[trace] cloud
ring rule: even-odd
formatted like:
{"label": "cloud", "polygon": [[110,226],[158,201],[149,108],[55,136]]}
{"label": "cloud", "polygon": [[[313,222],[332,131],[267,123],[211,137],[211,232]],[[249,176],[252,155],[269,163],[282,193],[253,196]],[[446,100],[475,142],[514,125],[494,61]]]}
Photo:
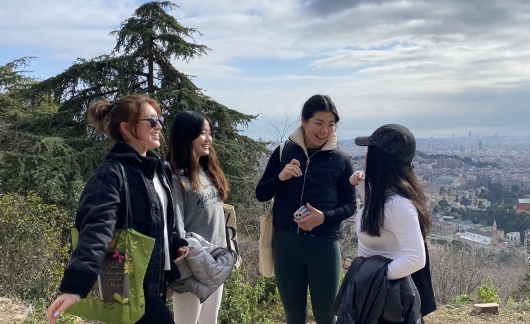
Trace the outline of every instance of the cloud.
{"label": "cloud", "polygon": [[[234,109],[255,115],[261,108],[274,114],[286,108],[298,111],[306,98],[315,93],[330,94],[339,107],[339,112],[353,125],[362,123],[368,130],[380,125],[379,121],[414,121],[418,126],[429,125],[426,130],[475,127],[499,127],[521,129],[521,119],[512,115],[529,116],[521,102],[528,102],[530,75],[530,44],[526,36],[530,26],[530,3],[524,0],[486,1],[406,1],[290,0],[248,1],[226,0],[183,0],[178,3],[181,8],[171,12],[183,26],[195,28],[204,35],[196,37],[196,41],[213,49],[208,55],[189,62],[173,62],[181,71],[198,77],[193,81],[213,98]],[[6,2],[0,10],[0,46],[44,48],[58,58],[73,60],[77,57],[89,58],[111,51],[115,40],[107,34],[131,15],[139,4],[131,0],[90,2],[58,0],[44,2],[32,0]]]}

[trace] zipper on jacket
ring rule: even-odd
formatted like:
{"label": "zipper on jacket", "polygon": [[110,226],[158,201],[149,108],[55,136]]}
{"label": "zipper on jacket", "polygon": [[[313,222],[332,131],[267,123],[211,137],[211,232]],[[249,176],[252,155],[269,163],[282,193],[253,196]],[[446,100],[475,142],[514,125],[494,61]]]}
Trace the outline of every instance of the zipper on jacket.
{"label": "zipper on jacket", "polygon": [[[302,189],[300,200],[300,207],[302,206],[303,196],[305,188],[306,176],[307,172],[311,157],[308,156],[307,162],[306,163],[306,167],[304,173],[304,177]],[[300,227],[298,224],[297,235],[299,232]],[[314,152],[313,155],[317,153],[319,152]],[[307,153],[306,154],[307,156]]]}
{"label": "zipper on jacket", "polygon": [[[305,188],[306,176],[308,168],[310,161],[311,158],[309,156],[308,159],[306,163],[306,167],[304,173],[304,179],[303,184],[302,191],[300,199],[300,207],[302,206],[303,196]],[[316,154],[315,152],[314,154]]]}

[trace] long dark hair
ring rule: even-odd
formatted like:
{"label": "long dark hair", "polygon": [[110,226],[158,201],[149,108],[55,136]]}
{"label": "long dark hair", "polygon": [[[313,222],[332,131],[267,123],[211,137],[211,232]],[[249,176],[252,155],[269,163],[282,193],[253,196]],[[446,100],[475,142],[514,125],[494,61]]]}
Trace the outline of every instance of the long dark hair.
{"label": "long dark hair", "polygon": [[430,214],[423,188],[416,176],[411,163],[401,161],[394,156],[384,152],[383,150],[375,146],[368,146],[365,177],[365,206],[362,214],[361,231],[371,236],[380,236],[380,232],[384,224],[384,205],[388,198],[387,189],[401,196],[410,200],[417,209],[419,222],[423,238],[425,239],[430,230]]}
{"label": "long dark hair", "polygon": [[212,131],[212,137],[214,136],[212,124],[209,118],[197,112],[189,111],[185,111],[178,114],[173,123],[166,153],[166,160],[169,161],[173,171],[177,176],[180,182],[185,189],[186,187],[181,177],[179,170],[183,170],[184,175],[190,179],[193,190],[200,191],[201,184],[199,178],[199,166],[203,167],[205,172],[219,192],[222,201],[226,200],[229,190],[228,184],[223,172],[220,167],[219,162],[214,149],[210,145],[209,155],[200,157],[198,161],[193,152],[192,143],[201,133],[203,129],[204,121],[208,122]]}

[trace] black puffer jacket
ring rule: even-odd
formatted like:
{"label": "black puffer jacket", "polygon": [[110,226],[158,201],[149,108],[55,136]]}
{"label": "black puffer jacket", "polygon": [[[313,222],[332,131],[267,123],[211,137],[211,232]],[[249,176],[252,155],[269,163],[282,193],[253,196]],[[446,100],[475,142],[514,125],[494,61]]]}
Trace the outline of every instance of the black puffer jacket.
{"label": "black puffer jacket", "polygon": [[[125,189],[119,165],[112,160],[119,161],[123,166],[127,176],[130,192],[133,228],[139,232],[155,239],[155,244],[144,281],[145,295],[151,297],[163,295],[166,288],[164,266],[165,259],[163,247],[163,213],[158,195],[154,187],[153,178],[156,171],[168,197],[167,214],[167,224],[170,253],[174,254],[179,246],[187,245],[186,240],[180,239],[174,226],[174,215],[171,191],[171,169],[161,156],[149,150],[146,157],[140,155],[131,147],[123,142],[115,144],[106,157],[107,161],[97,169],[88,181],[80,198],[76,215],[76,228],[80,231],[78,245],[73,253],[65,271],[60,288],[60,292],[78,294],[84,299],[92,287],[100,271],[102,261],[106,255],[108,245],[112,239],[115,229],[123,228],[126,215],[126,206]],[[179,276],[177,267],[171,261],[173,277]]]}
{"label": "black puffer jacket", "polygon": [[411,324],[420,323],[421,315],[420,311],[421,305],[421,300],[418,292],[410,276],[395,280],[388,280],[386,276],[388,265],[392,260],[379,255],[375,255],[367,258],[363,257],[356,257],[350,266],[334,303],[332,310],[338,317],[337,324],[363,324],[396,323]]}
{"label": "black puffer jacket", "polygon": [[[274,197],[273,214],[273,224],[276,229],[295,231],[320,237],[341,237],[341,231],[340,226],[342,221],[353,215],[356,209],[355,194],[355,187],[349,183],[349,178],[353,172],[351,157],[336,147],[338,140],[334,134],[326,143],[323,148],[315,153],[309,158],[307,154],[302,130],[300,128],[291,134],[283,149],[280,163],[279,146],[273,153],[270,158],[265,171],[256,189],[256,196],[259,201],[267,201]],[[299,229],[294,220],[293,213],[302,205],[308,204],[323,212],[325,218],[323,224],[314,228],[310,232]],[[297,159],[300,163],[302,177],[293,177],[285,181],[281,181],[278,176],[286,165],[290,163],[292,159]]]}

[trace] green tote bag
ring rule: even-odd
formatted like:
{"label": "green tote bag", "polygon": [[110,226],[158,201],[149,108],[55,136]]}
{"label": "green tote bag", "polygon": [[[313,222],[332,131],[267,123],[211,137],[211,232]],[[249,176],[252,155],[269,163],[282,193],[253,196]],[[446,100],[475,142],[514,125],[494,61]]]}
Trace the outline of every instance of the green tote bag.
{"label": "green tote bag", "polygon": [[[126,194],[127,217],[123,229],[117,229],[111,242],[108,247],[108,252],[103,262],[100,274],[96,282],[86,298],[81,299],[67,308],[64,312],[86,319],[112,324],[123,324],[136,323],[145,313],[145,297],[143,287],[143,283],[149,261],[154,247],[155,239],[139,233],[132,228],[132,221],[129,188],[125,171],[121,163],[115,161],[120,167],[124,182]],[[77,246],[79,234],[78,229],[72,228],[72,243],[74,250]]]}

